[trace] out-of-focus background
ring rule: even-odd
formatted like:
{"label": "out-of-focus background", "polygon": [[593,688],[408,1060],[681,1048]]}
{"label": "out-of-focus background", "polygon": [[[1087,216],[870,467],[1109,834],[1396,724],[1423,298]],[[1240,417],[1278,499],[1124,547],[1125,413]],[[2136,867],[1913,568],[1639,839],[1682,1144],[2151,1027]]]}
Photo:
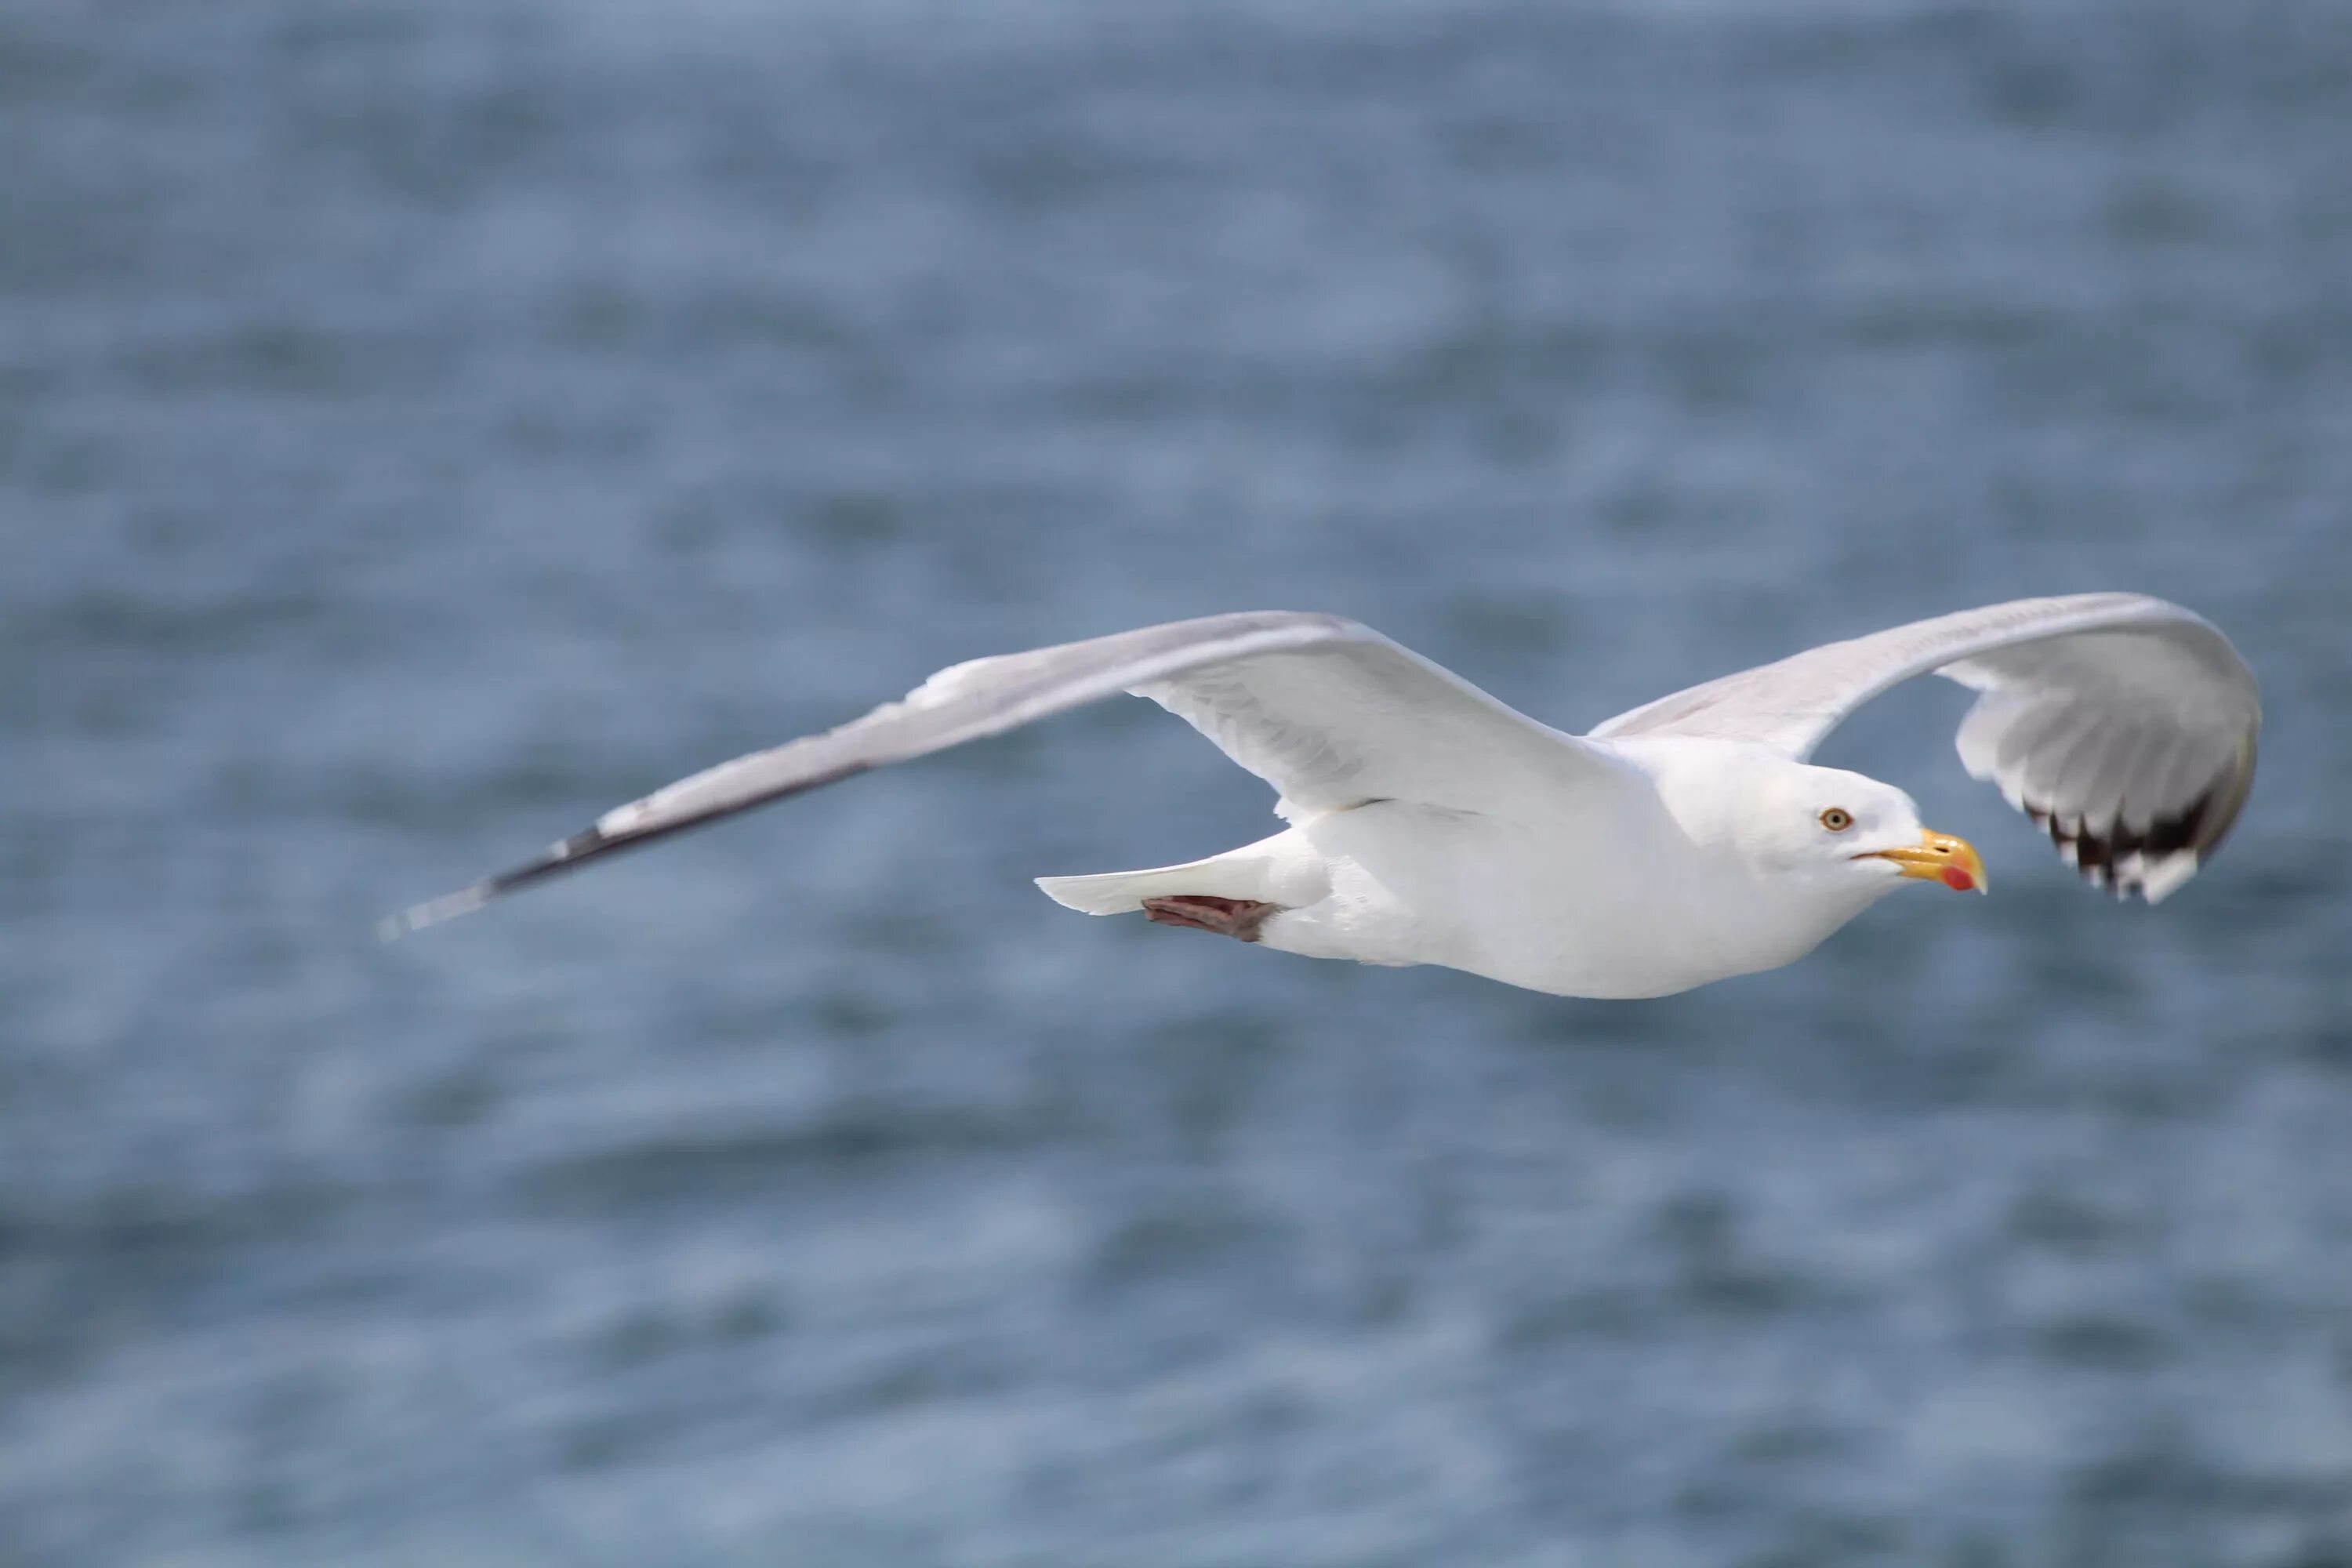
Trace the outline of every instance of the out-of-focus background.
{"label": "out-of-focus background", "polygon": [[[2323,1568],[2352,1560],[2352,7],[2309,3],[1961,4],[783,0],[237,0],[128,6],[31,1],[0,23],[0,1564],[1885,1565]],[[1825,754],[1899,782],[1991,859],[1995,897],[1895,899],[1793,969],[1652,1004],[1563,1002],[1439,971],[1358,971],[1055,909],[1025,879],[1189,858],[1270,831],[1265,792],[1155,709],[1127,702],[820,795],[618,863],[387,949],[371,926],[696,766],[852,715],[957,659],[1231,607],[1354,614],[1565,728],[1809,643],[2005,596],[2094,588],[2168,594],[2224,626],[2265,684],[2264,773],[2228,850],[2166,908],[2106,906],[1950,756],[1961,692],[1929,682],[1884,700]]]}

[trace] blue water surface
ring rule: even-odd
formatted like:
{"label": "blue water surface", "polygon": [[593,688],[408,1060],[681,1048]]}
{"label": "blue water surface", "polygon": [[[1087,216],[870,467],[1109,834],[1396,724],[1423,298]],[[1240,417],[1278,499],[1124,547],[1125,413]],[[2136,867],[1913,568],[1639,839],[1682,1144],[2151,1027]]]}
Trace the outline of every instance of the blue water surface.
{"label": "blue water surface", "polygon": [[[1496,1566],[2324,1567],[2352,1561],[2352,9],[2328,1],[1959,4],[926,0],[208,0],[200,6],[25,0],[0,18],[0,1564]],[[1994,897],[1894,899],[1798,967],[1651,1004],[1565,1002],[1434,970],[1357,970],[1055,909],[1026,879],[1191,858],[1270,831],[1265,791],[1145,703],[1113,704],[685,838],[389,948],[371,927],[694,767],[851,716],[955,659],[1230,608],[1353,614],[1564,728],[1794,647],[1982,601],[2097,587],[2166,594],[2226,627],[2264,684],[2264,771],[2227,852],[2161,910],[2104,903],[1951,757],[1957,689],[1905,689],[1837,736],[1824,758],[1889,777],[1989,856]]]}

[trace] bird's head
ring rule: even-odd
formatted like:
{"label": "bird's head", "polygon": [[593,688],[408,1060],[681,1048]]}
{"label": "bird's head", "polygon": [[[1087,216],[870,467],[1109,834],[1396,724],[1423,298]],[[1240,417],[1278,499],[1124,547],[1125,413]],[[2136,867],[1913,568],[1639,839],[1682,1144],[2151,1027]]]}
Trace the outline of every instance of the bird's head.
{"label": "bird's head", "polygon": [[1975,847],[1958,837],[1925,828],[1912,798],[1896,787],[1856,773],[1798,763],[1760,747],[1677,737],[1622,748],[1650,771],[1669,810],[1707,859],[1741,876],[1802,891],[1853,913],[1907,879],[1938,882],[1956,890],[1985,890],[1987,877]]}
{"label": "bird's head", "polygon": [[1739,795],[1727,826],[1738,852],[1757,868],[1824,888],[1851,888],[1858,897],[1874,898],[1906,879],[1934,880],[1956,890],[1985,890],[1986,881],[1981,858],[1968,841],[1924,827],[1914,801],[1901,789],[1855,773],[1775,760],[1777,765],[1758,768]]}

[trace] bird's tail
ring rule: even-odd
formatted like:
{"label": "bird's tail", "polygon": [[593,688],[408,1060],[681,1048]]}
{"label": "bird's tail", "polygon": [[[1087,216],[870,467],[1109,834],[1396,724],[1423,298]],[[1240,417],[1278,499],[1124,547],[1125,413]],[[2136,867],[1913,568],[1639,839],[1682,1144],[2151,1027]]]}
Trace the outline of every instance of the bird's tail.
{"label": "bird's tail", "polygon": [[1148,897],[1205,896],[1255,901],[1275,901],[1272,884],[1275,861],[1264,842],[1184,865],[1112,873],[1035,879],[1038,888],[1065,907],[1098,916],[1139,910]]}

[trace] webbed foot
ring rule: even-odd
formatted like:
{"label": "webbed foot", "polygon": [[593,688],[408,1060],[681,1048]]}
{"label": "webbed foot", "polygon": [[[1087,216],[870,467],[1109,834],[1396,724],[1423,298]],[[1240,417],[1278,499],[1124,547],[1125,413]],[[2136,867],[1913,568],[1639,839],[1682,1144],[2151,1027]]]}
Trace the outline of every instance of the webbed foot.
{"label": "webbed foot", "polygon": [[1199,895],[1150,898],[1143,900],[1143,910],[1151,922],[1202,930],[1247,942],[1259,942],[1264,921],[1284,910],[1278,904]]}

